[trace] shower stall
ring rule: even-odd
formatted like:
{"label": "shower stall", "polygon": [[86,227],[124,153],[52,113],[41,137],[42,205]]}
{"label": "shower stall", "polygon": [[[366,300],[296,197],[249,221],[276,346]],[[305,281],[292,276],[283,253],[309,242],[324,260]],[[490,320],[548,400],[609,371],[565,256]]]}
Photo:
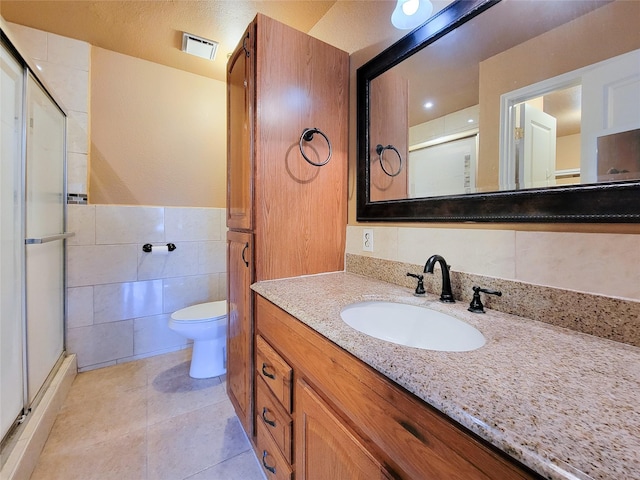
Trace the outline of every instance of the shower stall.
{"label": "shower stall", "polygon": [[51,376],[64,355],[65,266],[64,239],[70,235],[65,232],[66,190],[65,168],[66,148],[66,115],[2,31],[0,98],[1,133],[0,140],[0,237],[0,424],[3,450],[7,444],[9,436],[29,415],[38,402]]}

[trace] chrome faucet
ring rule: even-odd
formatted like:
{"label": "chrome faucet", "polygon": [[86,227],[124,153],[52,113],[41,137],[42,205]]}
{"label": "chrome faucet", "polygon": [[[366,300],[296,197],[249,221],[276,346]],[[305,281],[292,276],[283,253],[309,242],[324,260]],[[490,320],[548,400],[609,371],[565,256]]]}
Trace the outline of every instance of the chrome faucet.
{"label": "chrome faucet", "polygon": [[432,255],[426,262],[423,273],[428,273],[433,274],[435,264],[437,261],[440,265],[442,273],[442,291],[440,297],[440,301],[448,303],[454,303],[455,301],[453,297],[450,280],[449,267],[443,257],[439,255]]}

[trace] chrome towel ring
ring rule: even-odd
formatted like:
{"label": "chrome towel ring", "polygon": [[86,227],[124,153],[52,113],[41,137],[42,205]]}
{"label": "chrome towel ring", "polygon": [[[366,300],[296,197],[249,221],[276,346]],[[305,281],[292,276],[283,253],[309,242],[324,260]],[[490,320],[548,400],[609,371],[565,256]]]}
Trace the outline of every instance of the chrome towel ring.
{"label": "chrome towel ring", "polygon": [[[397,148],[392,145],[383,146],[379,143],[376,147],[376,153],[378,154],[379,158],[380,165],[384,172],[386,174],[391,177],[395,177],[402,171],[403,161],[402,157],[400,153]],[[390,173],[384,166],[383,157],[384,150],[393,150],[397,155],[400,161],[398,170],[394,173]]]}
{"label": "chrome towel ring", "polygon": [[[300,137],[299,144],[300,151],[305,160],[310,164],[318,167],[326,165],[330,161],[332,154],[332,146],[330,141],[326,135],[320,130],[316,128],[305,128],[302,133]],[[303,148],[303,141],[310,142],[313,138],[316,133],[320,134],[326,141],[328,145],[329,149],[328,157],[324,162],[318,163],[313,161],[304,153]]]}

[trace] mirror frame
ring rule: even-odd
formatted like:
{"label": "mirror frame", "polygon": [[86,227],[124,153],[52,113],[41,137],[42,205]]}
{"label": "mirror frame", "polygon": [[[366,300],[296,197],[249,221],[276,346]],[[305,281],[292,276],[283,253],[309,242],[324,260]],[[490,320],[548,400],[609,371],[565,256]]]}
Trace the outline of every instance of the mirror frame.
{"label": "mirror frame", "polygon": [[376,77],[493,6],[501,0],[456,0],[420,26],[360,67],[357,72],[357,221],[398,222],[447,222],[598,223],[631,223],[640,222],[640,180],[611,183],[587,184],[576,186],[542,188],[397,200],[370,202],[370,139],[369,135],[370,113],[369,98],[370,82]]}

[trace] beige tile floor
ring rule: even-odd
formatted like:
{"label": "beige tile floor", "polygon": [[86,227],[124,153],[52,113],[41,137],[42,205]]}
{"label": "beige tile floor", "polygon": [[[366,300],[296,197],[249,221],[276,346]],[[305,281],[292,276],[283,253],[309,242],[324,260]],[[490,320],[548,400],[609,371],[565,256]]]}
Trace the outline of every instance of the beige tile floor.
{"label": "beige tile floor", "polygon": [[31,480],[253,480],[263,480],[264,476],[226,394],[224,377],[196,380],[188,376],[190,349],[78,374],[60,411],[34,471]]}

